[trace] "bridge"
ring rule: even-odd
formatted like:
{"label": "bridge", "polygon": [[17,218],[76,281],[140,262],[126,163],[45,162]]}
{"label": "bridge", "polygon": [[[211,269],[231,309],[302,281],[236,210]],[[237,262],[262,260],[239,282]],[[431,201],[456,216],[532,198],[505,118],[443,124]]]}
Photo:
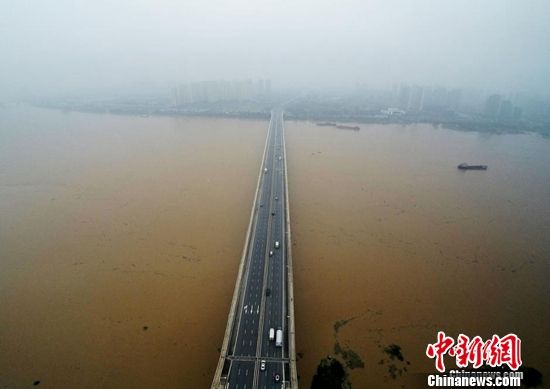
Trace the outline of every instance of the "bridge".
{"label": "bridge", "polygon": [[296,364],[293,283],[290,223],[283,113],[282,109],[273,109],[271,115],[255,196],[225,333],[218,363],[211,389],[239,389],[298,388]]}

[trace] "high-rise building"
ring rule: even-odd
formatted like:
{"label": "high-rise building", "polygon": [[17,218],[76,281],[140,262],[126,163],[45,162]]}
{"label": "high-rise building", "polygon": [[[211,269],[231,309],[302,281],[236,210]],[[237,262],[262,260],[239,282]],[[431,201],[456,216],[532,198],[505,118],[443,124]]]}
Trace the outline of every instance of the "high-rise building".
{"label": "high-rise building", "polygon": [[501,121],[509,121],[513,120],[514,114],[514,107],[510,100],[502,100],[500,104],[500,108],[498,114],[498,120]]}
{"label": "high-rise building", "polygon": [[502,99],[500,95],[496,94],[493,95],[489,96],[486,101],[485,106],[484,113],[488,118],[495,119],[499,116],[500,107]]}
{"label": "high-rise building", "polygon": [[398,107],[404,110],[407,110],[409,105],[410,95],[410,88],[406,85],[401,85],[399,92],[398,103]]}
{"label": "high-rise building", "polygon": [[192,103],[227,101],[238,101],[249,100],[261,96],[268,96],[271,92],[271,84],[270,80],[260,80],[256,85],[250,80],[241,80],[229,81],[220,80],[216,81],[204,81],[182,84],[172,89],[172,105],[179,106]]}
{"label": "high-rise building", "polygon": [[410,95],[406,110],[416,112],[423,110],[424,100],[424,88],[418,86],[414,86],[410,88]]}
{"label": "high-rise building", "polygon": [[455,111],[459,110],[461,103],[462,91],[459,89],[452,89],[448,91],[447,98],[447,109],[454,111]]}

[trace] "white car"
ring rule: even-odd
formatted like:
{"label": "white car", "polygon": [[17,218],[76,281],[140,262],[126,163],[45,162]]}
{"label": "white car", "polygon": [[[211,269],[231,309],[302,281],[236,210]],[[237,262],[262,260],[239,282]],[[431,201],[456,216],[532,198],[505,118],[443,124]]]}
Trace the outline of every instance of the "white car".
{"label": "white car", "polygon": [[272,257],[273,255],[273,251],[271,251],[273,250],[269,251],[269,256]]}
{"label": "white car", "polygon": [[266,367],[266,362],[265,360],[261,360],[260,366],[260,370],[263,371],[265,371]]}

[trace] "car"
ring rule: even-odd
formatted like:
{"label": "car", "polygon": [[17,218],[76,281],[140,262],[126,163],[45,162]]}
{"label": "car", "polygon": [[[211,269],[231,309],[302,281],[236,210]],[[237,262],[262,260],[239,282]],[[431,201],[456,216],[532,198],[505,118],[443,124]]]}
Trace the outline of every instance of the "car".
{"label": "car", "polygon": [[263,371],[267,370],[266,369],[266,362],[265,360],[261,360],[260,366],[260,370]]}
{"label": "car", "polygon": [[277,373],[275,374],[274,374],[273,378],[275,382],[280,382],[281,378],[279,374]]}
{"label": "car", "polygon": [[266,295],[268,298],[271,294],[271,290],[270,288],[266,288]]}
{"label": "car", "polygon": [[269,252],[269,257],[272,257],[273,256],[273,252],[271,249]]}
{"label": "car", "polygon": [[278,196],[275,196],[275,200],[278,200]]}
{"label": "car", "polygon": [[274,249],[279,249],[280,246],[279,241],[275,241],[274,247],[276,248]]}
{"label": "car", "polygon": [[274,210],[271,214],[273,215],[271,216],[276,216],[274,215],[276,214]]}

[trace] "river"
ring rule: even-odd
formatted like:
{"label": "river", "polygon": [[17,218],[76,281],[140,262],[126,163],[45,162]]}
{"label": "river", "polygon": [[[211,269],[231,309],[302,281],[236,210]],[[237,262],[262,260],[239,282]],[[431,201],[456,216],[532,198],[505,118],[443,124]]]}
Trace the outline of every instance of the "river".
{"label": "river", "polygon": [[[44,388],[209,387],[217,362],[244,239],[267,128],[266,121],[210,118],[138,117],[56,111],[8,105],[0,110],[0,387],[27,387],[38,381]],[[425,356],[426,344],[434,342],[437,330],[485,337],[513,332],[521,337],[523,362],[545,374],[550,370],[548,329],[550,293],[550,140],[534,135],[495,135],[453,131],[425,125],[362,125],[360,131],[341,130],[305,122],[286,122],[296,304],[298,366],[301,385],[308,388],[319,360],[339,348],[353,351],[365,366],[348,370],[353,387],[411,387],[420,373],[435,372],[434,363]],[[457,171],[460,162],[489,164],[488,171]],[[392,359],[383,350],[391,344],[400,345],[404,361]]]}

